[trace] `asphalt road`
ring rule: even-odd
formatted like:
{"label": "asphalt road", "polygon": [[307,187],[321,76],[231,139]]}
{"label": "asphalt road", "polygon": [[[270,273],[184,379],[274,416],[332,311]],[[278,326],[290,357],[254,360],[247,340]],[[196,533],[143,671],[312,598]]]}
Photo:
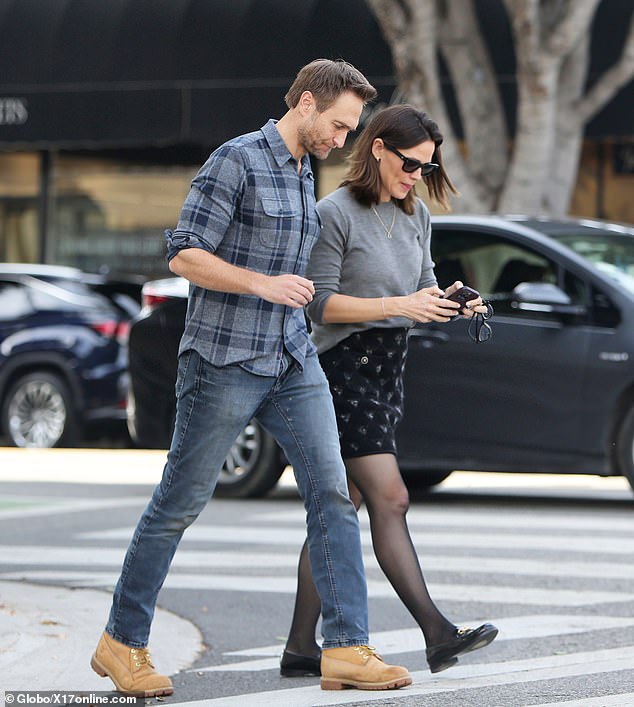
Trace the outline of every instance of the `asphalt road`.
{"label": "asphalt road", "polygon": [[[500,626],[500,637],[488,648],[461,657],[459,665],[432,677],[426,669],[422,636],[384,578],[373,557],[365,514],[361,518],[368,579],[373,645],[390,661],[408,666],[415,680],[410,688],[390,693],[321,692],[316,679],[280,679],[278,664],[292,609],[297,554],[304,536],[302,507],[289,475],[268,499],[243,501],[213,500],[184,538],[159,601],[165,615],[174,615],[173,646],[189,632],[200,639],[199,652],[186,657],[189,663],[173,676],[176,691],[164,704],[195,703],[195,707],[347,705],[464,706],[580,705],[598,707],[634,704],[634,495],[624,480],[583,477],[456,473],[431,495],[413,499],[408,520],[433,598],[456,623],[472,625],[488,620]],[[42,604],[61,587],[78,588],[73,597],[98,597],[94,618],[95,641],[106,619],[107,593],[115,582],[128,539],[162,469],[163,453],[126,450],[34,451],[0,449],[0,581],[19,592],[35,588],[34,598]],[[164,630],[154,657],[169,654],[171,646]],[[93,644],[79,647],[86,671]],[[0,641],[0,670],[4,651]]]}

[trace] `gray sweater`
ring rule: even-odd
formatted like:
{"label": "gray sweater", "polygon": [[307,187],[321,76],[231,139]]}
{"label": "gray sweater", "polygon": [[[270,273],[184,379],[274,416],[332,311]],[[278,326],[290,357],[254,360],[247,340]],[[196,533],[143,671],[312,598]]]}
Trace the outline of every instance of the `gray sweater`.
{"label": "gray sweater", "polygon": [[436,284],[430,248],[431,228],[429,211],[420,198],[416,200],[415,213],[410,217],[397,207],[391,238],[386,237],[394,216],[393,201],[374,206],[385,226],[371,209],[358,203],[346,187],[338,189],[320,201],[317,206],[322,223],[321,234],[311,254],[306,276],[315,283],[315,298],[305,309],[312,323],[312,337],[320,354],[328,350],[353,333],[375,327],[411,327],[414,323],[410,319],[399,317],[376,321],[348,324],[323,324],[323,312],[327,299],[335,293],[364,298],[407,295],[419,289]]}

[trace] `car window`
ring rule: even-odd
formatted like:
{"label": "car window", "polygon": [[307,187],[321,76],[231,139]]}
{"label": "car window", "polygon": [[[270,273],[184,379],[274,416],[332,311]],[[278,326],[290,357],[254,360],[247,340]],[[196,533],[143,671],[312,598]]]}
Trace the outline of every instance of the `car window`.
{"label": "car window", "polygon": [[478,290],[484,298],[492,302],[496,312],[521,316],[549,316],[548,313],[525,312],[513,306],[513,291],[520,283],[549,283],[561,287],[570,298],[572,304],[587,304],[589,296],[585,282],[571,273],[563,273],[558,265],[543,255],[527,247],[518,244],[500,235],[467,230],[454,230],[434,227],[432,242],[432,253],[436,268],[436,274],[440,287],[446,287],[457,279]]}
{"label": "car window", "polygon": [[24,287],[17,283],[9,282],[0,282],[0,321],[11,321],[32,313],[32,308],[28,296]]}
{"label": "car window", "polygon": [[141,308],[141,285],[136,283],[128,283],[117,281],[94,282],[87,279],[86,284],[92,291],[105,297],[127,317],[132,317],[137,315]]}
{"label": "car window", "polygon": [[593,264],[599,269],[614,279],[622,286],[634,293],[634,237],[630,228],[614,226],[610,228],[603,228],[575,223],[560,222],[550,223],[537,221],[529,223],[532,227],[544,232],[570,248]]}
{"label": "car window", "polygon": [[112,311],[112,306],[107,298],[93,291],[87,286],[78,281],[57,279],[53,281],[48,281],[38,278],[29,277],[28,281],[30,297],[34,307],[40,311],[52,311],[105,310]]}

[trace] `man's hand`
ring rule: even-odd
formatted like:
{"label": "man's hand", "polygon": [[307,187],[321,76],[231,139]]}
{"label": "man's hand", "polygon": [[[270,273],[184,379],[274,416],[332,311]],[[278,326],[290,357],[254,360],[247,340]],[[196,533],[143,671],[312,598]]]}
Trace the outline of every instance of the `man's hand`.
{"label": "man's hand", "polygon": [[253,290],[256,295],[267,301],[277,304],[281,304],[295,308],[301,308],[312,301],[315,291],[313,282],[303,277],[292,274],[285,274],[276,276],[259,276],[254,284]]}

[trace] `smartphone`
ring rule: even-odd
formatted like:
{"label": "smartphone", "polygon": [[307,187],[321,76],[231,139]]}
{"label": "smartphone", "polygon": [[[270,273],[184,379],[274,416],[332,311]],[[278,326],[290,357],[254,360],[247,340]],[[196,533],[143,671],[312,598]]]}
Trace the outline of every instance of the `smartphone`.
{"label": "smartphone", "polygon": [[467,286],[463,286],[451,294],[446,296],[446,299],[456,302],[462,305],[458,313],[462,313],[464,305],[469,301],[480,297],[479,292]]}

